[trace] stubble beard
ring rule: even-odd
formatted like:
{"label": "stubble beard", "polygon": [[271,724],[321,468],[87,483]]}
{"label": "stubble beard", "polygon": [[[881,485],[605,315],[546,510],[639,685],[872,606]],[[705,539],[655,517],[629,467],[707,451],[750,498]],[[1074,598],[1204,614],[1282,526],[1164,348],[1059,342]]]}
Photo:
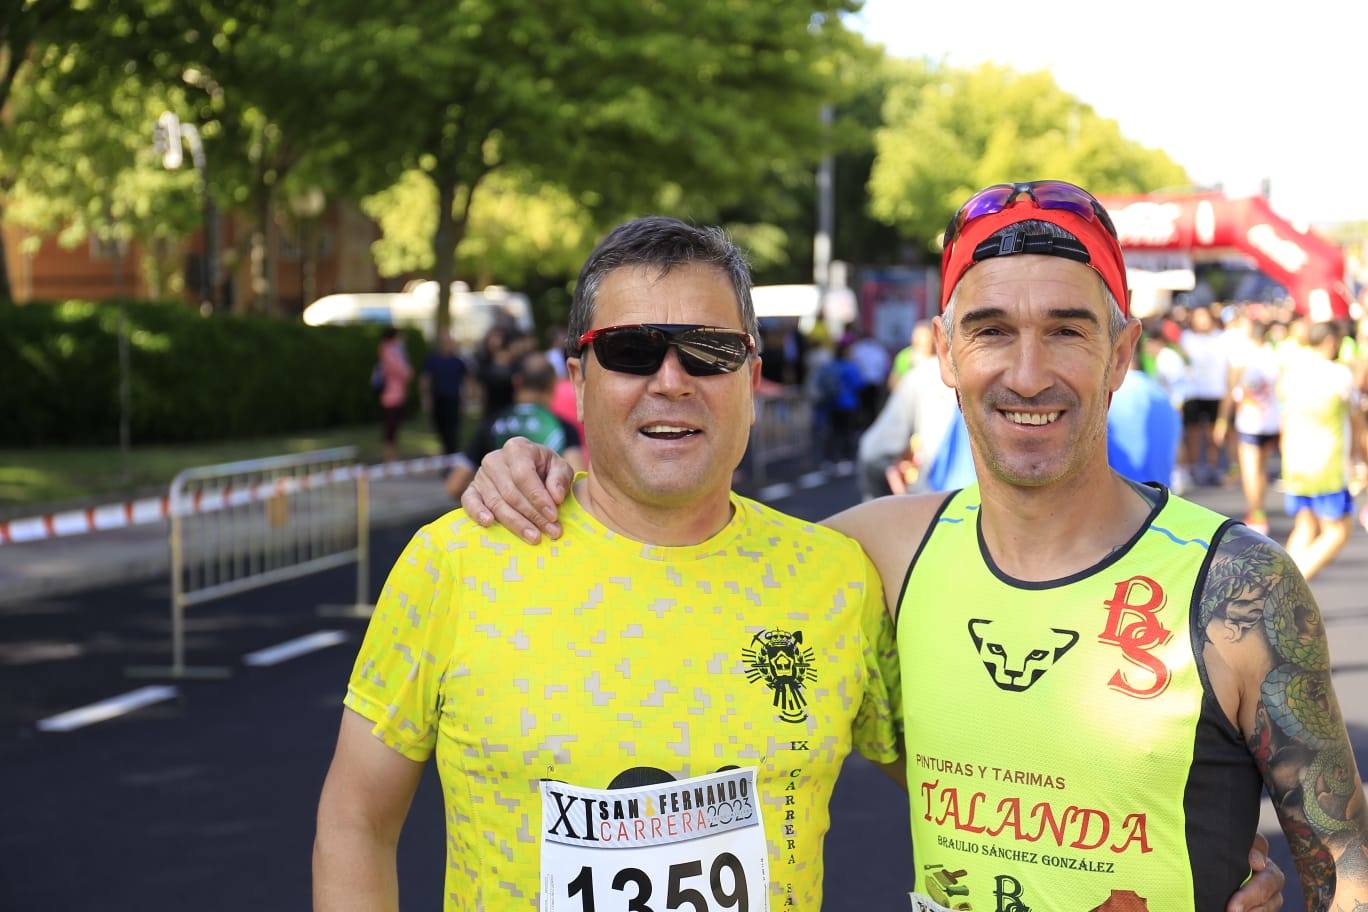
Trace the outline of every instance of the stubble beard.
{"label": "stubble beard", "polygon": [[[1006,452],[991,430],[1001,408],[1015,406],[1026,408],[1056,407],[1067,411],[1059,420],[1076,420],[1082,411],[1079,398],[1066,389],[1062,395],[1052,395],[1047,398],[1027,399],[995,387],[989,390],[976,408],[967,410],[961,405],[973,450],[985,470],[996,480],[1013,487],[1034,488],[1049,486],[1079,474],[1091,459],[1096,447],[1105,443],[1106,411],[1081,424],[1056,450],[1018,455]],[[1099,392],[1099,401],[1108,401],[1105,377]]]}

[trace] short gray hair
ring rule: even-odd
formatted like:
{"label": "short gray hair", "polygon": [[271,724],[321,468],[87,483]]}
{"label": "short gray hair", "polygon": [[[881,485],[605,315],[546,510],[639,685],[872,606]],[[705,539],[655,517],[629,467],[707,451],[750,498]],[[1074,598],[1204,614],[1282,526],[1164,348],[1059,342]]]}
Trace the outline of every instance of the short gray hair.
{"label": "short gray hair", "polygon": [[633,220],[617,227],[604,238],[589,256],[579,274],[568,319],[566,350],[571,357],[580,355],[578,340],[592,325],[597,294],[606,275],[618,268],[638,266],[656,267],[661,277],[680,265],[693,264],[714,266],[729,279],[736,297],[742,326],[760,345],[760,335],[751,294],[752,280],[749,266],[743,253],[720,227],[691,225],[677,219],[661,216],[648,216]]}
{"label": "short gray hair", "polygon": [[[1012,224],[996,231],[984,241],[997,241],[1010,232],[1021,233],[1028,237],[1037,236],[1049,236],[1078,242],[1078,238],[1067,230],[1051,222],[1032,219]],[[1110,316],[1108,328],[1110,340],[1114,342],[1127,324],[1128,320],[1110,288],[1098,273],[1094,270],[1096,277],[1101,284],[1108,307]],[[958,283],[953,290],[946,307],[940,318],[943,330],[947,336],[952,335],[954,327],[954,314],[960,287]]]}

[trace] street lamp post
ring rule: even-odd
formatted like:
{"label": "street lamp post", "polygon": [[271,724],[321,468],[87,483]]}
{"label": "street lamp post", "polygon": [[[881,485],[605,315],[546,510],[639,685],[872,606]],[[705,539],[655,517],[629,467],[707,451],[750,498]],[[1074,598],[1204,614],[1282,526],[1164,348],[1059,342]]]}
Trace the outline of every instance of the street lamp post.
{"label": "street lamp post", "polygon": [[317,272],[319,220],[327,205],[327,198],[319,187],[313,186],[291,197],[288,204],[295,221],[301,256],[301,290],[302,306],[306,307],[317,298]]}
{"label": "street lamp post", "polygon": [[[814,238],[813,259],[814,281],[818,288],[819,298],[819,310],[825,311],[826,297],[830,289],[831,277],[832,238],[834,231],[834,156],[827,148],[820,162],[816,177],[817,207],[817,224]],[[820,114],[823,131],[823,141],[829,143],[834,115],[831,105],[823,105]]]}
{"label": "street lamp post", "polygon": [[211,312],[216,309],[219,278],[217,255],[218,247],[216,209],[208,189],[206,159],[200,134],[194,124],[182,124],[177,115],[170,111],[161,113],[154,131],[154,148],[161,154],[164,167],[170,170],[177,170],[183,162],[183,143],[189,146],[193,165],[197,174],[197,187],[202,199],[204,210],[204,253],[201,263],[201,307]]}

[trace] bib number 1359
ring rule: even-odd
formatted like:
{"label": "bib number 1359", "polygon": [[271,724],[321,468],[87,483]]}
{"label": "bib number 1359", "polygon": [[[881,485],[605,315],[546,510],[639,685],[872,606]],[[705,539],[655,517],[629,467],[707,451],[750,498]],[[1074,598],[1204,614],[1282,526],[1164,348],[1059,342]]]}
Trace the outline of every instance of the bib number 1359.
{"label": "bib number 1359", "polygon": [[[698,912],[733,909],[737,912],[749,912],[750,903],[748,886],[742,862],[730,852],[722,852],[713,860],[707,873],[706,894],[701,890],[704,874],[702,861],[692,860],[669,865],[663,895],[646,871],[633,867],[621,868],[608,880],[605,873],[601,873],[602,879],[596,884],[595,869],[587,865],[583,866],[575,878],[567,883],[568,899],[579,898],[582,912],[597,912],[598,891],[603,891],[605,879],[610,888],[628,898],[625,912],[668,912],[685,909]],[[621,908],[617,902],[606,903],[605,912]]]}
{"label": "bib number 1359", "polygon": [[540,912],[769,912],[769,858],[756,783],[756,768],[731,768],[697,777],[618,789],[597,789],[543,779],[542,783]]}

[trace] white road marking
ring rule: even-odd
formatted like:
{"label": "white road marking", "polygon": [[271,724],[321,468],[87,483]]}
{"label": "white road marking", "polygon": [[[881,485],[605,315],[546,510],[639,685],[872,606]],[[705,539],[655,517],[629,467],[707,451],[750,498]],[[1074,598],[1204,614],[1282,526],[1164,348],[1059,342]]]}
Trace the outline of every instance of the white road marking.
{"label": "white road marking", "polygon": [[247,654],[243,660],[246,665],[260,667],[272,666],[306,654],[336,645],[346,641],[347,637],[344,632],[335,630],[321,631],[294,639],[278,645]]}
{"label": "white road marking", "polygon": [[794,491],[794,485],[787,483],[775,483],[761,488],[758,493],[761,501],[767,503],[790,496]]}
{"label": "white road marking", "polygon": [[827,483],[828,479],[826,473],[819,471],[813,471],[800,476],[797,482],[799,488],[805,490],[819,487]]}
{"label": "white road marking", "polygon": [[145,687],[84,707],[68,711],[39,721],[36,726],[40,731],[57,732],[67,732],[126,714],[155,703],[175,698],[179,694],[175,686],[156,685]]}

